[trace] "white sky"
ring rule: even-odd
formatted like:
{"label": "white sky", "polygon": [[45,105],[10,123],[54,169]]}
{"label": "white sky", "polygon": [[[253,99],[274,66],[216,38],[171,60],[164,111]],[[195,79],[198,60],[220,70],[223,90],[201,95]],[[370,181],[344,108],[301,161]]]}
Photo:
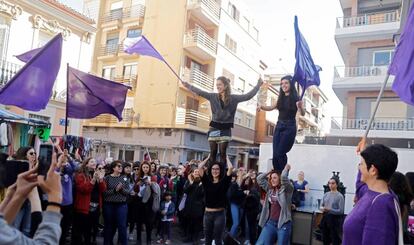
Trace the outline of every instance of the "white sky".
{"label": "white sky", "polygon": [[[260,31],[259,37],[263,50],[262,57],[269,67],[266,73],[292,73],[294,68],[295,63],[294,54],[295,44],[293,23],[294,19],[294,14],[298,16],[299,24],[299,28],[307,41],[310,48],[314,61],[317,65],[321,66],[323,70],[320,74],[321,78],[321,88],[327,96],[329,100],[326,107],[327,113],[325,124],[325,129],[329,129],[331,116],[342,117],[342,105],[337,98],[332,89],[333,74],[334,66],[342,66],[343,62],[338,50],[334,39],[334,35],[336,23],[336,18],[342,16],[342,11],[340,5],[339,0],[237,0],[245,3],[251,16],[253,16],[255,24]],[[59,0],[63,3],[82,12],[83,0]]]}

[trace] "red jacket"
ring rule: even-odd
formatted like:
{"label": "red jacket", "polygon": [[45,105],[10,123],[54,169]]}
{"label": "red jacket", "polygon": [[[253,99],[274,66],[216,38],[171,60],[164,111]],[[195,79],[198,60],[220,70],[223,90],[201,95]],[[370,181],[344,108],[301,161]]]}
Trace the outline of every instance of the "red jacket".
{"label": "red jacket", "polygon": [[[76,192],[75,195],[74,208],[76,212],[79,212],[84,214],[88,214],[89,210],[91,195],[94,186],[91,183],[91,178],[86,176],[82,173],[77,173],[75,176],[75,183],[76,187],[75,188]],[[107,189],[105,181],[102,181],[99,185],[99,204],[101,208],[102,206],[102,193]]]}

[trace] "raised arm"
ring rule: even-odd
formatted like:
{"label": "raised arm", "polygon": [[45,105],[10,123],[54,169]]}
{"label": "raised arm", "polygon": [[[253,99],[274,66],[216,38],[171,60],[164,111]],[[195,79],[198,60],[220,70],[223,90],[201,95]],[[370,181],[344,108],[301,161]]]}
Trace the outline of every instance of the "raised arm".
{"label": "raised arm", "polygon": [[305,113],[303,102],[304,101],[300,100],[296,102],[296,105],[300,114],[301,114],[302,117],[303,115],[304,117]]}
{"label": "raised arm", "polygon": [[294,188],[288,177],[291,166],[288,164],[286,164],[286,165],[282,172],[281,177],[281,188],[285,190],[285,192],[289,193],[293,192]]}
{"label": "raised arm", "polygon": [[233,169],[233,165],[228,156],[228,154],[226,158],[227,168],[227,176],[231,176],[232,174]]}
{"label": "raised arm", "polygon": [[259,90],[262,84],[263,84],[263,81],[260,77],[256,85],[252,90],[245,94],[239,95],[233,95],[233,97],[237,103],[249,100],[255,96]]}
{"label": "raised arm", "polygon": [[200,173],[200,177],[203,177],[204,175],[204,167],[208,160],[209,160],[210,156],[209,154],[203,161],[199,163],[198,168]]}
{"label": "raised arm", "polygon": [[257,182],[259,186],[267,192],[269,188],[268,179],[268,173],[262,173],[257,176]]}
{"label": "raised arm", "polygon": [[192,85],[187,82],[182,82],[183,86],[185,87],[192,92],[202,97],[208,99],[206,100],[210,100],[213,95],[213,93],[209,93],[198,88]]}

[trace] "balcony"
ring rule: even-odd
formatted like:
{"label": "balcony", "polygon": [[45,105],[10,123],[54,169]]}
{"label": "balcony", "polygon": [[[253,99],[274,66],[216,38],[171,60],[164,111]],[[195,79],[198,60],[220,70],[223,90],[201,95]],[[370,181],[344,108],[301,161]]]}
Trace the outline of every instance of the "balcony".
{"label": "balcony", "polygon": [[183,68],[183,80],[188,82],[193,85],[208,92],[212,92],[214,87],[214,81],[213,77],[210,76],[198,69],[195,69]]}
{"label": "balcony", "polygon": [[118,44],[114,45],[103,45],[99,48],[97,57],[112,57],[124,52],[123,49],[123,45],[121,44]]}
{"label": "balcony", "polygon": [[205,132],[209,129],[210,116],[197,111],[183,108],[179,107],[177,107],[176,116],[176,123],[177,127],[191,128],[196,130],[198,131]]}
{"label": "balcony", "polygon": [[[398,118],[388,117],[390,118],[383,117],[379,117],[374,119],[370,129],[373,130],[398,131],[414,131],[414,118]],[[368,126],[369,119],[353,119],[347,118],[333,117],[332,119],[333,123],[339,127],[334,129],[340,129],[342,130],[347,129],[366,130]]]}
{"label": "balcony", "polygon": [[85,126],[106,126],[123,127],[132,125],[134,117],[134,112],[132,108],[126,108],[122,113],[123,120],[119,123],[118,120],[115,116],[108,114],[103,114],[91,119],[85,121]]}
{"label": "balcony", "polygon": [[185,35],[184,45],[184,49],[196,56],[200,59],[204,61],[208,61],[214,59],[217,53],[217,42],[200,28],[195,28],[195,29],[188,31]]}
{"label": "balcony", "polygon": [[219,25],[220,17],[220,4],[213,0],[188,0],[187,5],[188,10],[198,19],[206,25],[209,26],[213,26],[211,25],[217,26]]}
{"label": "balcony", "polygon": [[126,86],[132,87],[130,88],[132,89],[128,91],[128,96],[133,96],[136,90],[137,84],[137,75],[125,75],[123,76],[118,76],[113,79],[113,81],[121,83]]}
{"label": "balcony", "polygon": [[134,19],[135,22],[137,18],[143,18],[145,15],[145,6],[138,4],[139,5],[134,5],[128,8],[113,10],[104,14],[100,19],[103,28],[107,28],[114,25],[119,25],[121,20],[124,22],[128,21],[129,18]]}
{"label": "balcony", "polygon": [[393,40],[393,35],[400,29],[400,10],[393,10],[395,11],[380,12],[354,16],[337,18],[337,21],[335,35],[335,39],[343,59],[348,60],[350,44],[354,42],[366,42],[378,40]]}
{"label": "balcony", "polygon": [[[347,91],[379,91],[384,81],[388,68],[387,66],[364,66],[352,67],[336,66],[334,69],[334,78],[332,87],[341,102],[346,102]],[[394,77],[390,77],[386,88],[390,90]]]}
{"label": "balcony", "polygon": [[9,62],[4,60],[0,60],[0,88],[1,88],[18,72],[23,66]]}

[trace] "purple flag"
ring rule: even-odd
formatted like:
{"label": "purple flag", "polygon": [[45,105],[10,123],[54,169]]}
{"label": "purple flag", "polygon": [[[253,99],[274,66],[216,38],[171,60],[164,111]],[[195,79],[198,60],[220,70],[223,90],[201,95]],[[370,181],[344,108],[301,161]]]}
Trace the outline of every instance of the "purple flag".
{"label": "purple flag", "polygon": [[308,45],[305,39],[301,33],[298,26],[298,19],[296,15],[294,20],[295,38],[296,42],[295,55],[296,61],[294,73],[293,80],[298,82],[302,88],[302,92],[301,99],[303,98],[305,91],[309,86],[314,85],[320,86],[320,80],[319,73],[322,69],[318,66],[314,64]]}
{"label": "purple flag", "polygon": [[129,87],[122,84],[118,83],[95,76],[77,70],[68,66],[68,84],[67,113],[69,118],[87,119],[92,118],[105,113],[111,114],[117,117],[120,122],[122,119],[122,112],[124,108],[127,94]]}
{"label": "purple flag", "polygon": [[41,49],[24,67],[20,69],[18,73],[6,84],[0,92],[0,104],[13,105],[26,110],[35,111],[40,111],[46,107],[51,96],[53,87],[55,81],[60,67],[62,48],[62,35],[58,34],[43,47]]}
{"label": "purple flag", "polygon": [[133,38],[126,38],[124,41],[124,51],[129,54],[137,53],[138,54],[147,56],[151,56],[165,62],[164,58],[162,56],[152,45],[145,37],[146,36],[139,36],[141,37]]}
{"label": "purple flag", "polygon": [[398,45],[397,45],[393,59],[389,67],[388,73],[396,76],[395,77],[392,87],[393,91],[400,97],[402,101],[406,102],[408,104],[414,105],[414,29],[414,4],[412,4],[410,9],[409,14],[399,41]]}
{"label": "purple flag", "polygon": [[34,49],[19,55],[16,55],[15,57],[23,62],[27,63],[27,62],[39,53],[42,49],[42,47],[40,48]]}

